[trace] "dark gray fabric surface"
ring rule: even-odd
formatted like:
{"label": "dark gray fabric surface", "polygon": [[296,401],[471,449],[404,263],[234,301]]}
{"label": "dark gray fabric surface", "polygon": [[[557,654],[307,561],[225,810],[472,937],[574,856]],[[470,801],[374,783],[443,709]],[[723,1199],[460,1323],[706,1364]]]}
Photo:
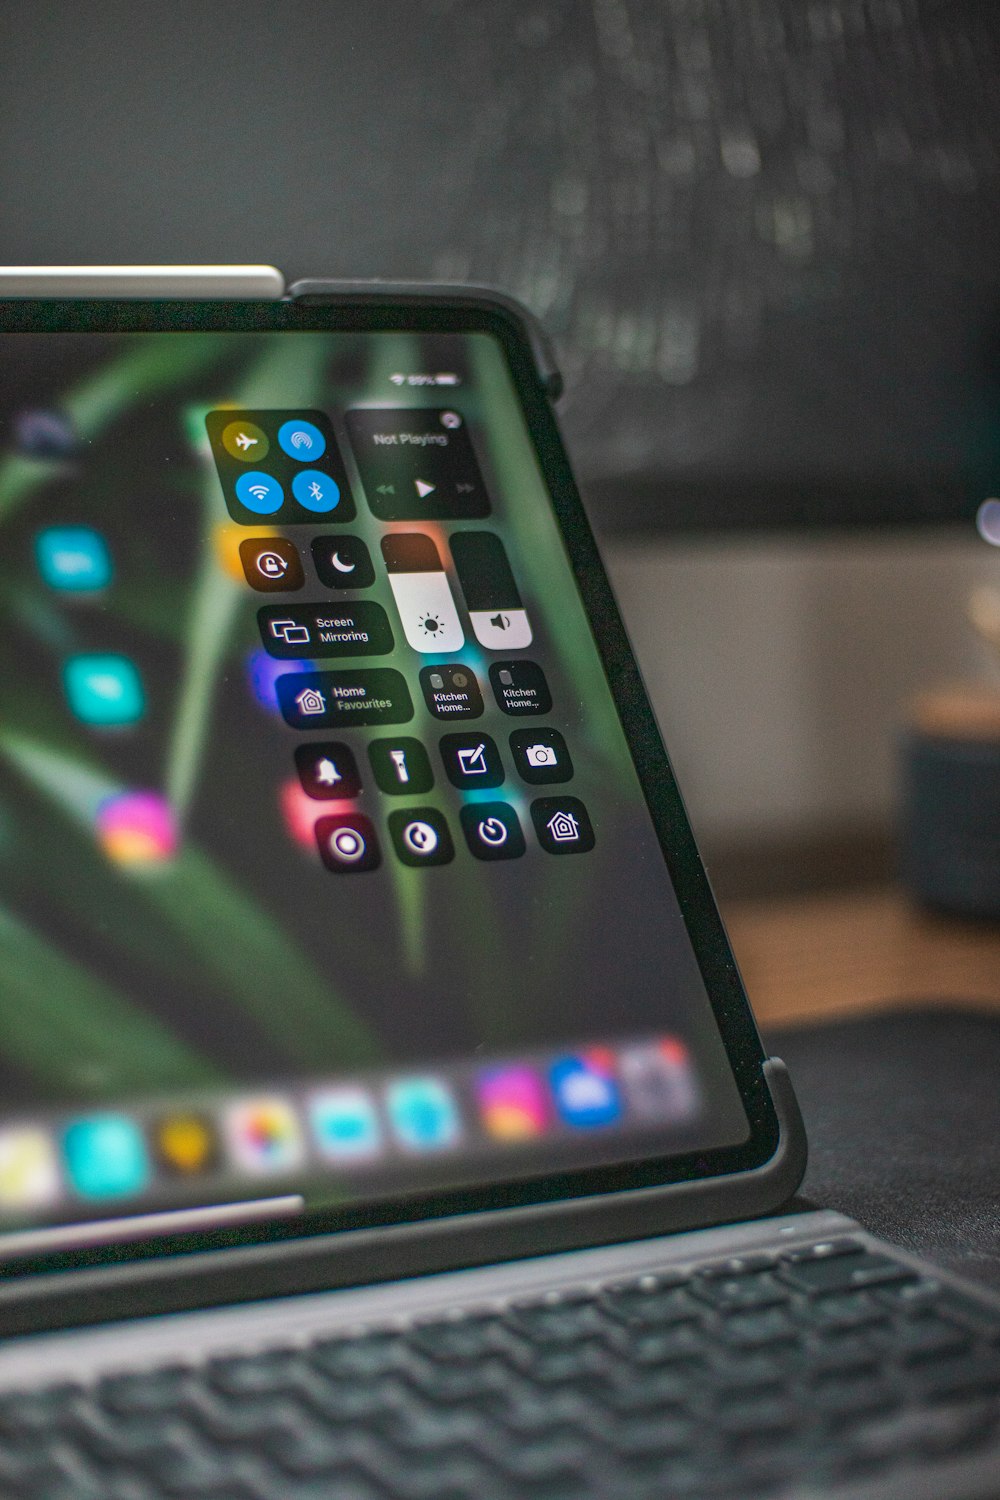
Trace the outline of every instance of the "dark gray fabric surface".
{"label": "dark gray fabric surface", "polygon": [[766,1032],[765,1045],[788,1065],[804,1115],[811,1158],[802,1192],[817,1205],[840,1210],[890,1241],[1000,1290],[1000,1018],[953,1007],[890,1012],[844,1022]]}

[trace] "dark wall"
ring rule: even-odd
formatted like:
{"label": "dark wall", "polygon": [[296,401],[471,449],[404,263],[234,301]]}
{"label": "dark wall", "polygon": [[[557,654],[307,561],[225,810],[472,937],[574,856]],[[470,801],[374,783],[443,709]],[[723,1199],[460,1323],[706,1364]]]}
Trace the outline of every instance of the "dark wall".
{"label": "dark wall", "polygon": [[328,0],[321,4],[108,4],[43,7],[0,4],[0,261],[274,261],[287,273],[468,278],[503,284],[528,300],[554,330],[570,383],[564,420],[578,465],[605,525],[759,525],[967,514],[1000,477],[996,413],[1000,280],[1000,8],[991,0],[592,0]]}

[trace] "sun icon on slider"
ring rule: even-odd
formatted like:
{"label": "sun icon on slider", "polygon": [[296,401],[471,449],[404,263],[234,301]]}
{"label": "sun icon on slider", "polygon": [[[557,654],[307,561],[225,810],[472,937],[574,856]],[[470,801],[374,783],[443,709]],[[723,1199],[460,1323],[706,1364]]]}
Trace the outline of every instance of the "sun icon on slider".
{"label": "sun icon on slider", "polygon": [[432,638],[444,630],[444,623],[439,615],[427,614],[419,618],[418,622],[419,628]]}

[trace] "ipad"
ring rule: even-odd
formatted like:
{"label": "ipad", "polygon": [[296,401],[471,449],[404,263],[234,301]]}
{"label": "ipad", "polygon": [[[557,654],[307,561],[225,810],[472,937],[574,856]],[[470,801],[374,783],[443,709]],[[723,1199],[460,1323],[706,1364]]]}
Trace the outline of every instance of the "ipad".
{"label": "ipad", "polygon": [[158,1227],[250,1237],[398,1220],[746,1170],[767,1160],[777,1139],[758,1038],[657,729],[576,492],[524,323],[487,299],[364,297],[266,303],[12,302],[0,304],[0,1230],[3,1246],[127,1241]]}

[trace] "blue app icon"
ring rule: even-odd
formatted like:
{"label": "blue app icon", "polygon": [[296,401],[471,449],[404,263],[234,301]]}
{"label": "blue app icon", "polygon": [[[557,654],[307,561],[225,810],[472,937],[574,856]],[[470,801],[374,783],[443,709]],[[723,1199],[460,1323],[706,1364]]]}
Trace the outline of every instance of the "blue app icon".
{"label": "blue app icon", "polygon": [[253,513],[263,515],[271,515],[279,510],[284,500],[284,493],[280,484],[271,476],[259,471],[249,471],[238,478],[235,485],[236,496],[242,505]]}
{"label": "blue app icon", "polygon": [[389,1086],[387,1093],[387,1108],[394,1132],[401,1145],[415,1151],[439,1149],[457,1143],[461,1134],[461,1124],[451,1091],[440,1081],[434,1078],[403,1079]]}
{"label": "blue app icon", "polygon": [[293,494],[298,503],[308,510],[319,513],[329,512],[335,509],[339,502],[341,493],[338,485],[330,476],[318,470],[308,469],[298,472],[292,482]]}
{"label": "blue app icon", "polygon": [[109,550],[103,536],[91,527],[51,527],[39,533],[35,541],[36,558],[40,574],[47,585],[55,589],[71,592],[86,592],[104,589],[111,582],[112,566]]}
{"label": "blue app icon", "polygon": [[292,458],[303,462],[314,461],[322,456],[326,449],[326,439],[318,427],[307,420],[292,419],[282,424],[278,432],[278,441],[285,453]]}
{"label": "blue app icon", "polygon": [[331,1159],[367,1158],[377,1153],[381,1145],[381,1131],[374,1103],[369,1093],[361,1087],[345,1086],[319,1092],[310,1099],[309,1114],[314,1135],[320,1154]]}
{"label": "blue app icon", "polygon": [[568,1125],[586,1128],[613,1124],[621,1115],[620,1092],[614,1076],[612,1059],[606,1049],[594,1048],[584,1053],[557,1059],[550,1067],[549,1077],[559,1116]]}
{"label": "blue app icon", "polygon": [[66,1128],[63,1139],[63,1150],[69,1182],[82,1197],[99,1198],[126,1195],[142,1190],[149,1181],[149,1163],[143,1135],[136,1123],[124,1115],[106,1114],[76,1120]]}
{"label": "blue app icon", "polygon": [[140,675],[134,663],[126,657],[115,655],[81,655],[67,659],[63,673],[66,694],[72,711],[84,723],[100,726],[120,726],[135,723],[145,713],[145,696]]}

